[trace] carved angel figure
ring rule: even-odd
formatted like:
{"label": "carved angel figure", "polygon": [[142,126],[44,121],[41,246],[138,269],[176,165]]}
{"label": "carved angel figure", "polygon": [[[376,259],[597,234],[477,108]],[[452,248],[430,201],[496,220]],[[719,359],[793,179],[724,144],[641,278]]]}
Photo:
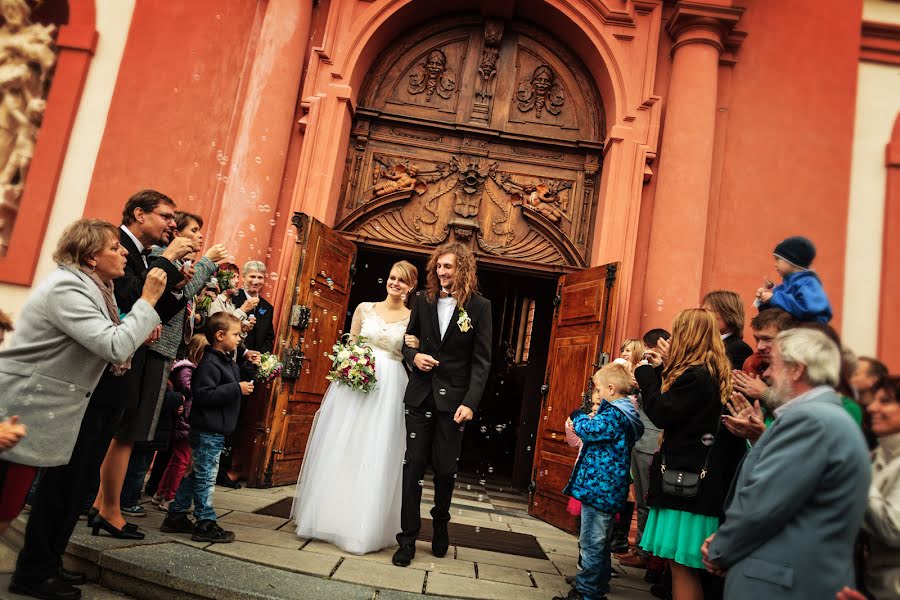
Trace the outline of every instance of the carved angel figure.
{"label": "carved angel figure", "polygon": [[534,108],[536,117],[541,118],[542,111],[546,108],[547,112],[556,115],[561,112],[565,99],[562,87],[556,83],[556,75],[549,65],[540,65],[534,71],[530,79],[521,80],[516,96],[518,109],[524,113]]}
{"label": "carved angel figure", "polygon": [[428,54],[426,61],[413,68],[409,76],[408,93],[415,95],[424,92],[429,103],[435,92],[442,98],[449,98],[456,86],[456,73],[447,66],[447,58],[443,51],[436,49]]}

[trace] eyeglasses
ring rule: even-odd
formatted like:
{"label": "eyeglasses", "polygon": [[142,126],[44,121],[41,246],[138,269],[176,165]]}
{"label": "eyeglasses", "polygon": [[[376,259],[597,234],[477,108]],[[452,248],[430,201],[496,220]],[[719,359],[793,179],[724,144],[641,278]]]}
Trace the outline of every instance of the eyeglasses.
{"label": "eyeglasses", "polygon": [[174,213],[162,213],[155,211],[149,211],[152,212],[158,215],[164,219],[165,221],[174,223],[176,221]]}

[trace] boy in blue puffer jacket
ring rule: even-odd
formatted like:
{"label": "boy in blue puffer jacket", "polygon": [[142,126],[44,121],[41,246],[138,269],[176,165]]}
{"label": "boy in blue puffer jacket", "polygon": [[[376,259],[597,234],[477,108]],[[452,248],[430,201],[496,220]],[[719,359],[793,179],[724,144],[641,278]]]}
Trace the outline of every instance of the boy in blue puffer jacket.
{"label": "boy in blue puffer jacket", "polygon": [[778,287],[767,281],[765,285],[757,290],[755,305],[762,311],[768,308],[778,308],[784,310],[800,321],[813,321],[826,324],[832,319],[832,310],[818,275],[809,268],[816,255],[816,251],[812,242],[805,237],[795,236],[784,240],[776,246],[773,254],[775,259],[775,270],[784,280]]}
{"label": "boy in blue puffer jacket", "polygon": [[615,514],[626,504],[630,482],[630,456],[634,444],[643,434],[644,428],[634,403],[627,396],[633,387],[628,369],[623,364],[606,364],[592,376],[592,401],[597,413],[591,418],[579,409],[571,414],[574,431],[583,442],[583,447],[564,493],[582,501],[580,541],[582,570],[576,577],[575,587],[564,599],[569,600],[604,600],[608,591],[611,577],[611,555],[609,543],[612,534]]}

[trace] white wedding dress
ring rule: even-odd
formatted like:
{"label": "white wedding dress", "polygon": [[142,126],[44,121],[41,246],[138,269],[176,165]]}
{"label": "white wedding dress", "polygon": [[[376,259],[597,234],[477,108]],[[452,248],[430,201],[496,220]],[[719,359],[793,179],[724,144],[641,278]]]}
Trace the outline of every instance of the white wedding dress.
{"label": "white wedding dress", "polygon": [[402,468],[406,445],[406,436],[403,398],[408,379],[400,354],[408,319],[387,324],[374,309],[373,303],[361,303],[354,313],[352,333],[357,329],[374,351],[377,386],[366,395],[332,382],[315,417],[307,447],[292,509],[298,536],[327,541],[350,553],[363,554],[396,545],[395,536],[400,530]]}

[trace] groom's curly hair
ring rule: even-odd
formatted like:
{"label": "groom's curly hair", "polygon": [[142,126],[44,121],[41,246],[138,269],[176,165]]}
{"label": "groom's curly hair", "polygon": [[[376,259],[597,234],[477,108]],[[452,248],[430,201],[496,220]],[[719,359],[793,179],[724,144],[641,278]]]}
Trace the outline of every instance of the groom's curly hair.
{"label": "groom's curly hair", "polygon": [[457,242],[448,242],[436,248],[429,258],[426,269],[427,274],[426,289],[428,301],[434,303],[438,297],[440,290],[440,284],[436,272],[438,259],[447,254],[453,254],[456,258],[456,275],[453,287],[453,296],[456,300],[459,307],[464,308],[472,295],[478,291],[478,286],[475,257],[469,248]]}

